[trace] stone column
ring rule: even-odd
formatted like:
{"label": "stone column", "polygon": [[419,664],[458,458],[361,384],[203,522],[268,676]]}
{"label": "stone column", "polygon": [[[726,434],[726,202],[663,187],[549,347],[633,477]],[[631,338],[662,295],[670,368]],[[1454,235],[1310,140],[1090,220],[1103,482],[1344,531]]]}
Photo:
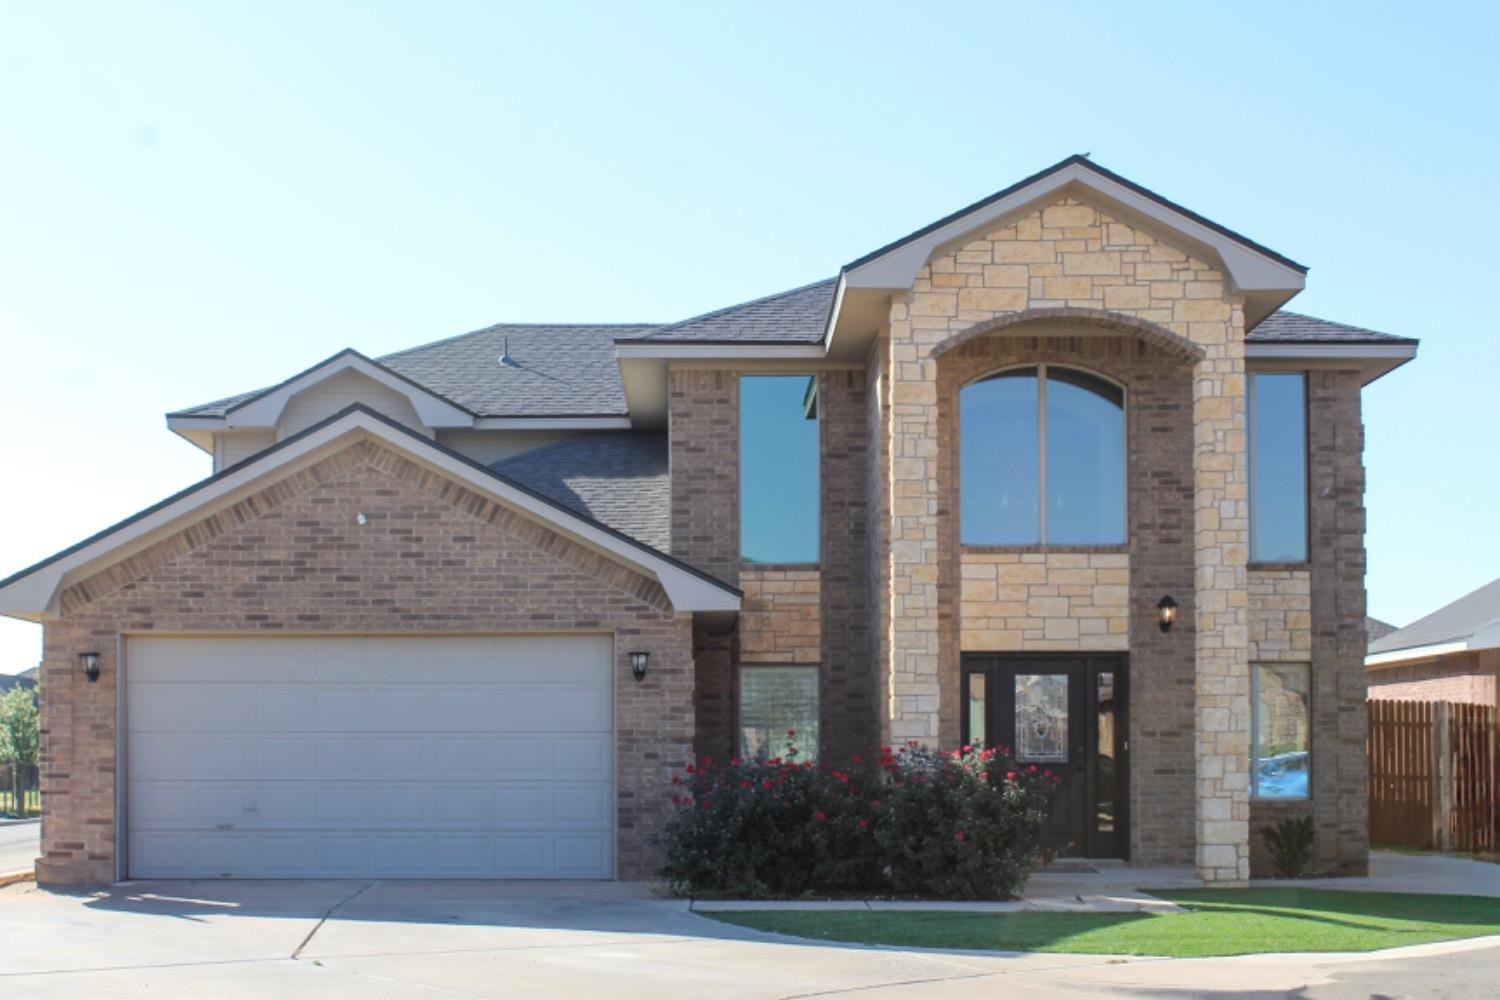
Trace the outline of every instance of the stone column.
{"label": "stone column", "polygon": [[1196,792],[1196,873],[1208,883],[1242,882],[1249,877],[1249,745],[1250,711],[1248,600],[1248,472],[1243,316],[1239,304],[1213,300],[1178,302],[1179,320],[1187,320],[1208,354],[1194,368],[1193,403],[1194,423],[1196,667],[1195,754]]}
{"label": "stone column", "polygon": [[888,513],[889,604],[887,620],[890,654],[887,713],[891,741],[935,743],[939,734],[938,534],[937,517],[936,362],[919,347],[910,300],[897,299],[892,304],[889,367],[890,387],[888,417],[889,508]]}

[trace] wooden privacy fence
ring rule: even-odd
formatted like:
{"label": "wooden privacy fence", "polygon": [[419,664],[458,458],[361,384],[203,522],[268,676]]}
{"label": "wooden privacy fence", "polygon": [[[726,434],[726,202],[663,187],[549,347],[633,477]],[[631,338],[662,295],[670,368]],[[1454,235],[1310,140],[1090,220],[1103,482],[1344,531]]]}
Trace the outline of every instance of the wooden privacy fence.
{"label": "wooden privacy fence", "polygon": [[1372,844],[1447,851],[1500,852],[1500,798],[1495,781],[1500,774],[1500,715],[1494,707],[1459,703],[1369,700],[1369,831]]}

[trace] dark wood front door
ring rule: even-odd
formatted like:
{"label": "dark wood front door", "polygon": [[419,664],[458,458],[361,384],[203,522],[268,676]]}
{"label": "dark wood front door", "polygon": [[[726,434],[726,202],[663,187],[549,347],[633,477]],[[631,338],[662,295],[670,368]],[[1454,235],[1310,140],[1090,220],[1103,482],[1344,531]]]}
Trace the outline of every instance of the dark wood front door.
{"label": "dark wood front door", "polygon": [[1128,851],[1126,803],[1128,796],[1126,690],[1126,658],[1119,655],[1034,654],[964,654],[962,671],[963,743],[1007,748],[1020,765],[1053,772],[1061,779],[1053,799],[1047,834],[1048,844],[1062,855],[1101,858],[1125,858]]}

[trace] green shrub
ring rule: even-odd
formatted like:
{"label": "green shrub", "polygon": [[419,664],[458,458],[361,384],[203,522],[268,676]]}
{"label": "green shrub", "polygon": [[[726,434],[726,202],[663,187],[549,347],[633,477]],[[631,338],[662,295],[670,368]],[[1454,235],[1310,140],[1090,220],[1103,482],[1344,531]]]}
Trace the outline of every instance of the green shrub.
{"label": "green shrub", "polygon": [[1260,832],[1279,875],[1284,878],[1298,878],[1311,860],[1314,840],[1314,824],[1311,816],[1298,818],[1286,818],[1274,825],[1263,826]]}
{"label": "green shrub", "polygon": [[842,766],[797,761],[795,746],[788,757],[717,765],[705,758],[674,777],[676,810],[660,839],[665,861],[661,873],[677,894],[745,898],[791,898],[813,895],[894,894],[950,898],[1007,898],[1015,894],[1042,858],[1041,837],[1053,776],[1034,767],[1020,768],[998,751],[973,749],[944,753],[920,749],[882,750],[873,761],[855,757]]}

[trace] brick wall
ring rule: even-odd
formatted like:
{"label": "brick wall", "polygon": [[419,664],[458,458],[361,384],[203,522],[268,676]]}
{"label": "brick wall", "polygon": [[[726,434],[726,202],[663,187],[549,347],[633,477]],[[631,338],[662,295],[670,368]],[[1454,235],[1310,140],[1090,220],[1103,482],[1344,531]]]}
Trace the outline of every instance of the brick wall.
{"label": "brick wall", "polygon": [[[1309,497],[1311,630],[1305,656],[1298,652],[1271,657],[1311,663],[1312,681],[1311,800],[1298,802],[1257,800],[1252,803],[1252,862],[1257,873],[1270,870],[1259,828],[1289,816],[1313,815],[1317,835],[1312,870],[1320,873],[1364,874],[1368,866],[1365,671],[1365,588],[1363,432],[1360,401],[1360,378],[1358,372],[1315,371],[1308,374]],[[1294,634],[1293,642],[1299,648],[1304,640]]]}
{"label": "brick wall", "polygon": [[[650,840],[670,810],[669,773],[689,758],[693,735],[691,626],[673,614],[659,585],[370,441],[354,444],[64,592],[60,619],[47,625],[45,636],[42,775],[44,799],[42,881],[53,883],[98,883],[115,878],[117,642],[124,633],[548,632],[605,631],[616,636],[617,868],[623,878],[647,878],[656,863]],[[652,651],[651,674],[643,684],[634,681],[623,653],[635,647]],[[87,649],[101,652],[101,679],[88,685],[77,668],[77,654]]]}
{"label": "brick wall", "polygon": [[[673,370],[668,372],[669,460],[671,479],[671,554],[735,586],[739,582],[738,411],[738,376],[735,371]],[[726,757],[734,746],[736,636],[719,627],[700,624],[694,630],[695,668],[695,750],[698,756]]]}
{"label": "brick wall", "polygon": [[1425,662],[1384,665],[1368,669],[1368,699],[1440,701],[1500,706],[1500,650],[1491,649],[1448,654]]}
{"label": "brick wall", "polygon": [[821,588],[820,593],[822,683],[820,695],[824,752],[834,760],[859,752],[879,740],[876,712],[875,671],[871,650],[868,480],[873,467],[867,423],[869,402],[866,371],[831,370],[820,373]]}

